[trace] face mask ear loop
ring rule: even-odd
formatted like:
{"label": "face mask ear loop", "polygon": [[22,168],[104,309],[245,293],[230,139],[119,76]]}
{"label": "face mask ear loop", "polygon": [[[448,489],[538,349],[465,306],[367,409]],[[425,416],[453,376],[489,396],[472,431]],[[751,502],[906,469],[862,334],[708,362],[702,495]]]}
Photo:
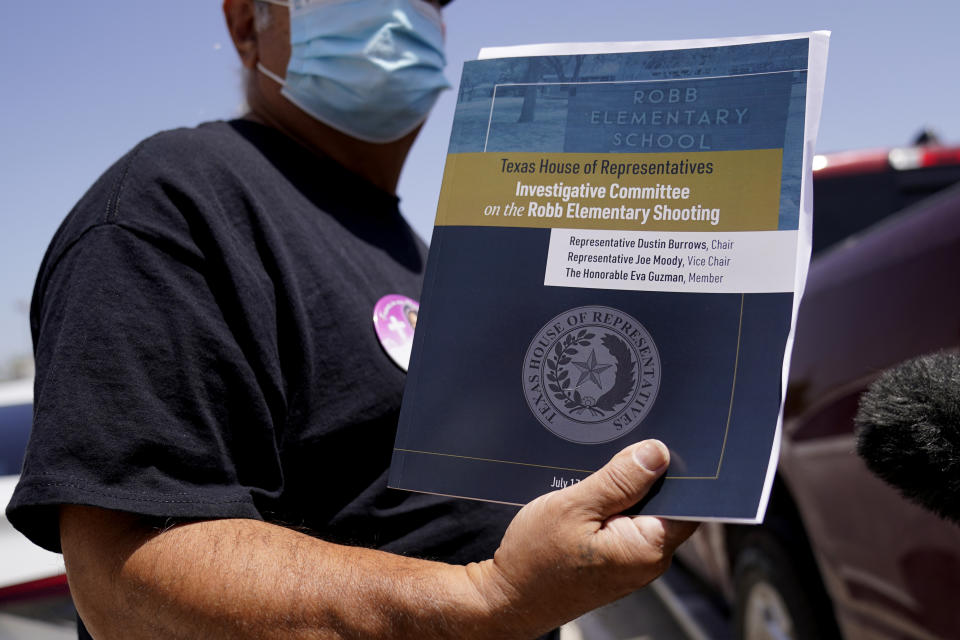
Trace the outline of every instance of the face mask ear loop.
{"label": "face mask ear loop", "polygon": [[279,76],[266,68],[263,64],[258,61],[256,66],[257,70],[264,74],[266,76],[277,83],[281,86],[285,86],[285,79]]}

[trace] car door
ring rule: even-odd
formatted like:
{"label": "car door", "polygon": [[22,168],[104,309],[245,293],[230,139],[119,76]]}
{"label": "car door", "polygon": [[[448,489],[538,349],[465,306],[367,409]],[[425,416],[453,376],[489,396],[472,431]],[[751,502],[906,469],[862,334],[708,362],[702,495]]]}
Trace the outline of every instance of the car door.
{"label": "car door", "polygon": [[871,474],[854,452],[853,420],[861,393],[882,371],[914,356],[960,347],[960,189],[953,188],[905,211],[822,255],[812,266],[798,323],[785,416],[781,473],[793,493],[845,638],[960,638],[960,528],[901,498],[898,492]]}

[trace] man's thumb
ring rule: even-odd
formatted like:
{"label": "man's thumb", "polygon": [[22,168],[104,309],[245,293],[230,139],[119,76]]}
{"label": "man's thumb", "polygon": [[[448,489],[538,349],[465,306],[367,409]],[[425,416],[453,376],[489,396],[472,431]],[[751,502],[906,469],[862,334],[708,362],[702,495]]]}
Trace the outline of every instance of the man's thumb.
{"label": "man's thumb", "polygon": [[668,448],[658,440],[651,439],[629,446],[618,453],[602,468],[570,489],[574,501],[596,512],[600,517],[605,518],[619,513],[639,502],[667,468],[670,458]]}

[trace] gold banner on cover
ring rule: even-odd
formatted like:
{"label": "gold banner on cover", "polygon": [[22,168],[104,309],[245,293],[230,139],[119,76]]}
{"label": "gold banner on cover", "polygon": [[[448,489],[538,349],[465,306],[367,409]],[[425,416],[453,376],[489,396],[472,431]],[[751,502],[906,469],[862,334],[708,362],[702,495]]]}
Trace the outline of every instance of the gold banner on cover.
{"label": "gold banner on cover", "polygon": [[436,225],[670,231],[756,231],[777,230],[780,204],[782,149],[685,153],[623,154],[506,152],[448,154],[436,219]]}

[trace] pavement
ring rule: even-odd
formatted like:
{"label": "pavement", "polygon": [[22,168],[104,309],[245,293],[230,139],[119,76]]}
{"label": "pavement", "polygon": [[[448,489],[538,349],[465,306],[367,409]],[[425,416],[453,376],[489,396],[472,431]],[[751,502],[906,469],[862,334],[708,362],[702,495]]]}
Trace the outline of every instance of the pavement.
{"label": "pavement", "polygon": [[732,640],[729,622],[721,605],[708,595],[679,561],[675,561],[663,577],[647,587],[611,604],[590,613],[561,628],[561,640]]}
{"label": "pavement", "polygon": [[678,623],[666,609],[652,589],[648,587],[584,616],[561,628],[561,640],[694,640]]}

